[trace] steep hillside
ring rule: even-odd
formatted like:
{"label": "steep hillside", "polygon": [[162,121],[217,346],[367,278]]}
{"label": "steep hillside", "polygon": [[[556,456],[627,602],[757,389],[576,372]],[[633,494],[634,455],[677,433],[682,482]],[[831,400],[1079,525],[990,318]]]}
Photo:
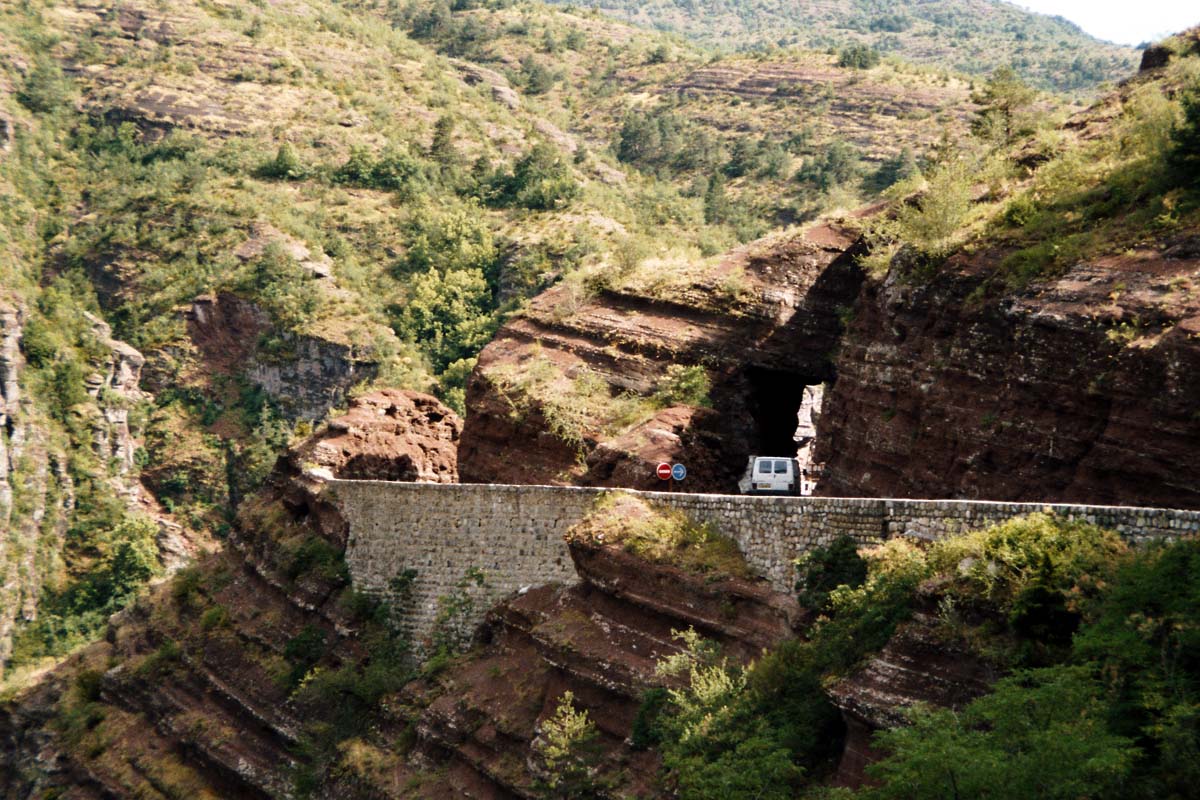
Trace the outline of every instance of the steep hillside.
{"label": "steep hillside", "polygon": [[[262,494],[244,506],[230,549],[183,572],[113,619],[105,640],[78,653],[42,681],[0,704],[0,797],[166,798],[352,797],[353,798],[681,797],[689,800],[834,796],[870,800],[907,796],[912,774],[927,784],[928,796],[939,797],[946,773],[968,785],[1018,799],[1031,791],[1023,779],[1008,795],[1000,792],[1046,753],[1038,786],[1136,787],[1137,796],[1180,790],[1188,785],[1190,766],[1169,754],[1196,745],[1196,731],[1185,723],[1200,688],[1188,624],[1195,614],[1196,541],[1136,551],[1114,533],[1040,513],[937,543],[903,535],[860,554],[854,540],[842,539],[799,564],[799,601],[754,578],[730,540],[630,496],[609,496],[569,533],[577,584],[528,588],[492,608],[474,632],[462,624],[471,611],[472,579],[440,600],[438,626],[414,659],[411,644],[378,602],[352,591],[341,556],[348,531],[322,476],[454,481],[452,412],[429,396],[393,391],[362,396],[343,418],[311,438],[282,461]],[[404,572],[396,576],[397,602],[403,603]]]}
{"label": "steep hillside", "polygon": [[625,2],[610,0],[586,0],[582,4],[643,26],[673,32],[718,48],[759,49],[790,47],[839,50],[859,43],[915,63],[934,64],[976,74],[985,74],[1001,66],[1015,66],[1026,78],[1040,86],[1065,91],[1092,89],[1103,82],[1121,79],[1137,62],[1133,49],[1097,41],[1062,17],[1046,17],[999,0],[937,0],[933,2],[879,2],[875,0],[839,0],[835,2],[780,0],[753,3],[736,0]]}
{"label": "steep hillside", "polygon": [[[615,154],[617,161],[669,182],[685,196],[703,200],[704,220],[729,225],[743,241],[763,233],[772,222],[802,219],[828,207],[857,205],[913,171],[936,143],[962,134],[969,114],[969,80],[958,74],[893,61],[866,69],[838,64],[838,56],[796,50],[752,57],[715,57],[695,47],[577,11],[557,13],[535,5],[469,9],[435,18],[436,24],[419,15],[407,24],[441,52],[482,65],[528,91],[532,103],[590,152]],[[701,242],[711,252],[718,241]]]}
{"label": "steep hillside", "polygon": [[[804,389],[826,382],[810,463],[823,470],[822,494],[1033,498],[1195,507],[1197,424],[1195,308],[1197,191],[1185,167],[1194,117],[1182,115],[1197,79],[1193,33],[1157,50],[1164,58],[1061,129],[971,145],[931,164],[921,180],[907,184],[898,201],[750,245],[722,262],[647,262],[637,271],[561,287],[537,299],[485,349],[468,391],[472,408],[462,440],[470,478],[645,485],[655,460],[682,459],[692,464],[691,489],[733,488],[733,478],[750,453],[787,453],[812,443],[812,395]],[[533,459],[505,459],[503,441],[538,431]]]}
{"label": "steep hillside", "polygon": [[[713,62],[691,47],[591,15],[532,5],[445,11],[436,3],[293,1],[269,4],[74,0],[7,5],[0,15],[0,179],[5,187],[4,318],[5,474],[12,473],[0,500],[21,542],[4,551],[7,601],[0,617],[0,660],[32,669],[87,638],[143,581],[229,528],[237,506],[256,489],[287,442],[372,385],[432,390],[460,411],[475,357],[511,311],[570,274],[575,286],[611,271],[628,272],[647,259],[699,260],[830,206],[854,204],[910,173],[943,133],[965,131],[967,85],[957,77],[896,65],[853,71],[817,54]],[[130,547],[140,553],[130,576],[88,577]]]}
{"label": "steep hillside", "polygon": [[[684,568],[640,560],[582,525],[571,547],[580,581],[575,587],[537,587],[493,609],[468,658],[448,649],[419,669],[402,634],[390,627],[388,611],[349,588],[343,561],[346,527],[318,476],[453,481],[457,419],[430,396],[390,391],[364,396],[340,419],[291,452],[261,495],[245,508],[228,551],[200,562],[114,619],[106,640],[82,651],[41,683],[0,709],[0,796],[16,798],[65,792],[75,797],[334,797],[529,797],[540,779],[531,748],[567,690],[593,717],[609,779],[633,794],[652,793],[659,765],[654,753],[627,744],[644,690],[681,682],[656,672],[657,661],[682,651],[672,632],[694,628],[719,643],[738,664],[793,633],[801,618],[795,599],[770,592],[760,580],[750,580],[736,550],[721,557],[732,572],[697,574]],[[429,648],[472,635],[449,610]],[[649,510],[625,508],[599,513],[592,526],[623,525]],[[644,593],[646,579],[657,587],[652,598]],[[466,591],[450,603],[470,602]]]}

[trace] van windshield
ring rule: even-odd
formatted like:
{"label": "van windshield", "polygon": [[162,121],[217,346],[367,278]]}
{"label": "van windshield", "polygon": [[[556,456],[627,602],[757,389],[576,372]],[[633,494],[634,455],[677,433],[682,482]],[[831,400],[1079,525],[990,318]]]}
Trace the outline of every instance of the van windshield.
{"label": "van windshield", "polygon": [[788,462],[785,460],[776,460],[774,470],[775,474],[787,474],[789,471],[788,466]]}

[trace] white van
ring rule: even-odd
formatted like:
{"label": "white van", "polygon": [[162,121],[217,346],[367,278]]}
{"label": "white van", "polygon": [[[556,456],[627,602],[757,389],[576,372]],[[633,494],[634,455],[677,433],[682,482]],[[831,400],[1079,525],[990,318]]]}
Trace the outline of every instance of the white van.
{"label": "white van", "polygon": [[791,458],[769,457],[753,457],[749,480],[742,483],[743,493],[755,495],[794,495],[800,493],[800,481],[795,460]]}

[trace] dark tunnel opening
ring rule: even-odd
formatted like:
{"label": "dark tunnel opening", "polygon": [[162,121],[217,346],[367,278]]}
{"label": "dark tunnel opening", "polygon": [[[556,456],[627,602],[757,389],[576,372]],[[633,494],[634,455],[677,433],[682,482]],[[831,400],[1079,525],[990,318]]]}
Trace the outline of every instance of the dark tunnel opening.
{"label": "dark tunnel opening", "polygon": [[755,432],[754,455],[795,456],[797,452],[796,438],[799,412],[803,401],[805,387],[821,384],[825,376],[814,376],[793,372],[751,367],[744,372],[749,386],[748,409],[753,418]]}

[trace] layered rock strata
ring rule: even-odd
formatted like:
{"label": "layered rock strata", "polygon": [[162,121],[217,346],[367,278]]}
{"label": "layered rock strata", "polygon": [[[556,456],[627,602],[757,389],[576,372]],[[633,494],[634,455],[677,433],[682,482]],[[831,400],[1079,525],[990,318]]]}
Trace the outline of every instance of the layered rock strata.
{"label": "layered rock strata", "polygon": [[[468,386],[468,416],[460,452],[463,480],[478,482],[561,483],[652,488],[653,465],[660,460],[685,462],[693,467],[682,491],[734,491],[747,455],[764,449],[795,453],[794,437],[803,388],[833,377],[831,357],[841,329],[840,315],[855,299],[864,274],[856,264],[856,234],[831,222],[749,245],[698,271],[650,287],[633,282],[580,299],[570,285],[553,288],[534,300],[526,313],[506,324],[483,351]],[[581,397],[581,441],[568,441],[552,432],[557,409],[534,387],[520,386],[520,377],[547,365],[564,380],[587,379],[610,397],[655,395],[672,365],[700,367],[711,381],[710,400],[714,410],[682,407],[664,409],[629,429],[609,424]],[[521,456],[513,458],[513,447],[519,442]]]}
{"label": "layered rock strata", "polygon": [[1200,277],[1200,238],[1193,234],[1145,245],[1130,253],[1080,262],[1062,276],[1009,296],[990,295],[983,286],[1003,253],[959,254],[927,285],[907,283],[894,273],[885,282],[866,286],[836,360],[837,379],[826,399],[816,458],[827,466],[820,490],[823,494],[1039,500],[1200,508],[1200,346],[1200,296],[1190,288]]}

